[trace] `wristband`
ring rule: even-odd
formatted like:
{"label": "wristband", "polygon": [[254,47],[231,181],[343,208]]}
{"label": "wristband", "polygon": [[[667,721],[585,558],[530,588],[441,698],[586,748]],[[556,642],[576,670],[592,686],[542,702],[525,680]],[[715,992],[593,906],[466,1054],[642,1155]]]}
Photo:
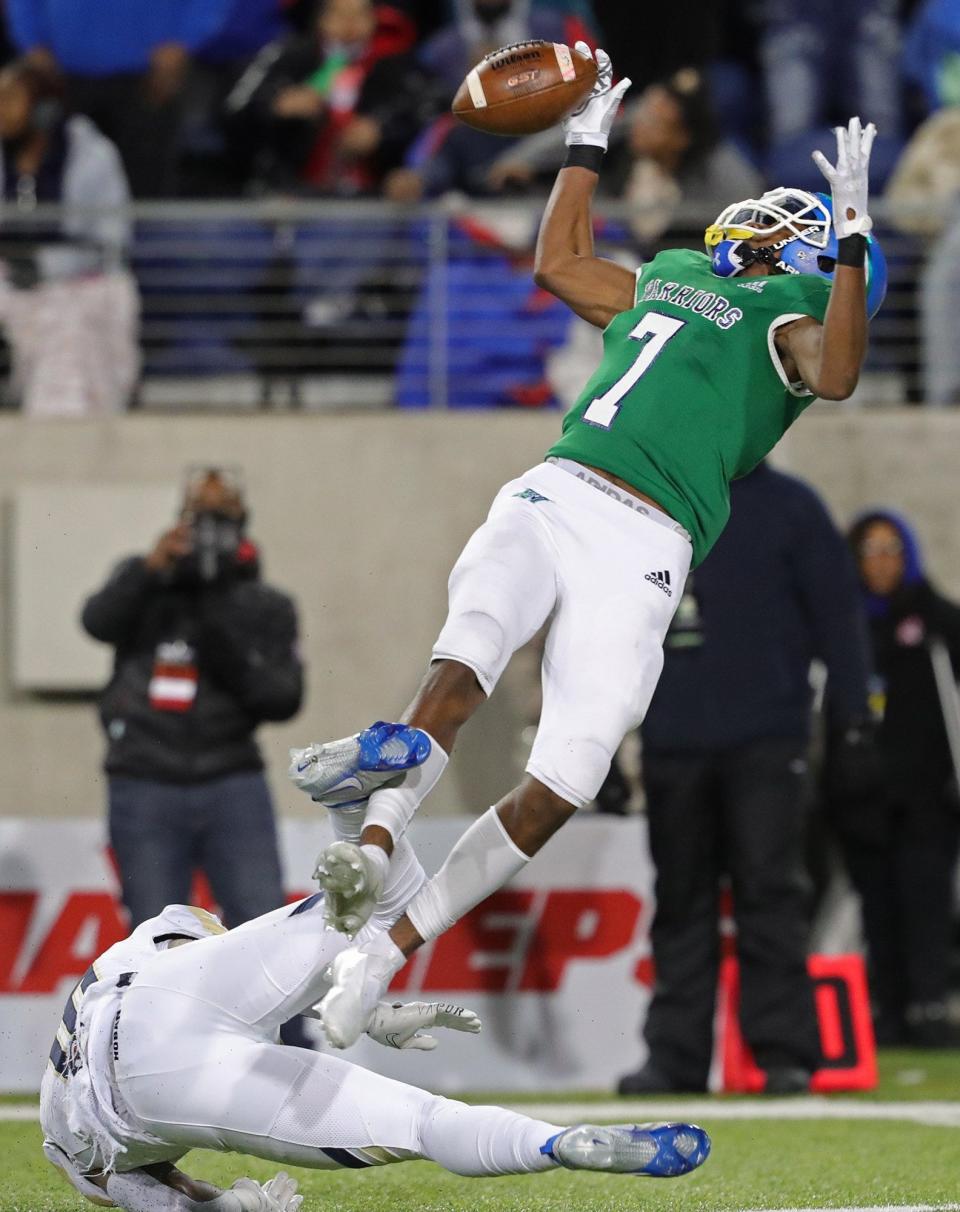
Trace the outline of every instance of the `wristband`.
{"label": "wristband", "polygon": [[837,264],[857,268],[863,268],[865,263],[867,241],[865,236],[858,234],[854,234],[838,239],[838,247]]}
{"label": "wristband", "polygon": [[569,147],[562,167],[582,167],[599,174],[605,153],[605,149],[596,145],[578,144]]}

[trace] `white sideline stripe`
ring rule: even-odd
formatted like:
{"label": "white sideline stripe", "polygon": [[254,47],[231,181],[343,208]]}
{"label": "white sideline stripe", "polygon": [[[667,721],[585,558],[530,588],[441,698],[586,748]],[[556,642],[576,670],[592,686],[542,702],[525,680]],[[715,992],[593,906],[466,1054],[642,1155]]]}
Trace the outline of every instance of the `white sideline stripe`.
{"label": "white sideline stripe", "polygon": [[[889,1120],[936,1127],[960,1127],[960,1103],[937,1102],[911,1103],[868,1103],[850,1099],[812,1098],[743,1099],[732,1102],[714,1098],[645,1099],[625,1098],[606,1103],[502,1103],[510,1110],[553,1124],[581,1124],[598,1120],[640,1121],[651,1120]],[[1,1103],[0,1121],[37,1120],[40,1116],[40,1103]],[[938,1207],[960,1209],[960,1204],[943,1204]],[[809,1212],[804,1208],[793,1208],[783,1212]]]}
{"label": "white sideline stripe", "polygon": [[[644,1122],[650,1120],[754,1120],[759,1119],[816,1120],[835,1119],[912,1122],[928,1126],[960,1127],[960,1102],[938,1101],[912,1102],[875,1102],[821,1098],[815,1096],[785,1099],[728,1101],[707,1099],[647,1100],[627,1099],[605,1102],[527,1102],[502,1104],[512,1111],[560,1125],[596,1121]],[[31,1121],[39,1118],[39,1104],[33,1103],[0,1104],[0,1121]],[[943,1204],[936,1207],[960,1211],[960,1204]],[[790,1209],[782,1212],[810,1212],[806,1209]],[[856,1212],[872,1212],[872,1209],[857,1209]]]}
{"label": "white sideline stripe", "polygon": [[892,1205],[854,1206],[842,1208],[825,1207],[806,1209],[748,1209],[743,1212],[955,1212],[960,1209],[960,1205],[953,1203],[931,1205],[927,1204],[909,1205]]}
{"label": "white sideline stripe", "polygon": [[722,1099],[626,1099],[604,1102],[546,1102],[505,1104],[513,1111],[561,1125],[581,1122],[679,1119],[684,1120],[746,1120],[755,1119],[822,1120],[837,1119],[911,1122],[932,1126],[960,1127],[960,1101],[877,1102],[827,1098],[820,1096],[802,1096],[797,1098],[728,1100]]}

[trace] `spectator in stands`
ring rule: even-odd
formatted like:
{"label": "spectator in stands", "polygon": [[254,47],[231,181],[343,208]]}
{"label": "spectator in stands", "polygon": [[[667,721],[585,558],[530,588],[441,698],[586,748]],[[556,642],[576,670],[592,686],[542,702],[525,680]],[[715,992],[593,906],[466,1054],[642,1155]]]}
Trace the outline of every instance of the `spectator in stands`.
{"label": "spectator in stands", "polygon": [[86,0],[7,0],[7,14],[15,45],[38,66],[64,73],[69,108],[89,116],[118,147],[135,197],[161,197],[175,193],[183,106],[183,91],[193,53],[219,33],[233,6],[234,0],[124,0],[123,4],[91,3]]}
{"label": "spectator in stands", "polygon": [[920,90],[926,108],[931,111],[947,106],[960,104],[960,2],[956,0],[925,0],[917,8],[906,30],[903,51],[903,69],[906,79]]}
{"label": "spectator in stands", "polygon": [[663,80],[685,65],[703,69],[720,56],[724,36],[731,26],[738,26],[743,10],[755,6],[758,0],[680,0],[672,0],[656,7],[656,34],[638,29],[637,8],[620,0],[595,0],[598,27],[602,32],[601,44],[611,51],[618,73],[631,79],[637,92],[656,80]]}
{"label": "spectator in stands", "polygon": [[[134,388],[139,370],[138,330],[139,304],[136,283],[123,264],[130,233],[128,184],[115,146],[83,116],[65,117],[58,87],[50,76],[22,59],[0,70],[0,193],[5,200],[0,223],[0,322],[12,353],[12,389],[27,414],[34,416],[106,414],[123,410]],[[62,208],[55,218],[36,210],[48,205]]]}
{"label": "spectator in stands", "polygon": [[226,16],[216,33],[199,47],[194,55],[184,90],[179,183],[179,192],[185,196],[229,196],[241,193],[251,173],[250,155],[241,142],[230,139],[224,118],[226,100],[239,78],[262,48],[289,33],[290,6],[282,0],[231,0]]}
{"label": "spectator in stands", "polygon": [[212,468],[192,475],[177,524],[162,535],[148,555],[125,558],[82,610],[85,631],[115,649],[114,672],[100,699],[100,716],[106,734],[110,840],[120,867],[123,898],[132,928],[170,903],[189,903],[194,869],[204,870],[229,927],[281,905],[284,899],[273,809],[254,732],[260,722],[290,719],[299,710],[304,676],[296,648],[297,622],[292,599],[261,581],[258,550],[246,535],[247,508],[233,475]]}
{"label": "spectator in stands", "polygon": [[306,37],[294,36],[266,47],[235,86],[226,104],[235,135],[254,149],[255,177],[262,188],[288,190],[308,189],[327,194],[352,195],[374,191],[383,172],[396,163],[421,126],[422,74],[406,53],[416,37],[412,21],[396,8],[367,0],[322,0],[314,28]]}
{"label": "spectator in stands", "polygon": [[418,52],[418,63],[435,85],[441,112],[409,147],[403,165],[390,174],[384,183],[384,194],[395,201],[409,202],[454,191],[480,196],[499,191],[500,185],[487,180],[488,169],[505,148],[503,137],[476,131],[455,121],[449,113],[449,105],[468,71],[489,52],[508,44],[535,38],[572,44],[581,39],[595,46],[591,4],[576,0],[533,3],[529,0],[454,0],[454,19],[427,39]]}
{"label": "spectator in stands", "polygon": [[454,19],[425,41],[419,52],[419,62],[430,74],[440,80],[450,101],[468,72],[484,55],[505,45],[531,39],[562,42],[571,45],[581,38],[594,45],[593,34],[576,14],[564,14],[558,7],[542,7],[528,0],[454,0]]}
{"label": "spectator in stands", "polygon": [[960,606],[944,598],[925,577],[917,539],[907,520],[888,510],[871,510],[856,521],[848,537],[857,562],[862,594],[869,617],[874,661],[879,680],[873,702],[881,717],[879,746],[884,777],[881,795],[841,802],[836,813],[851,876],[860,898],[868,953],[878,1042],[889,1045],[941,1046],[951,1041],[947,1005],[953,878],[960,841],[960,804],[933,660],[938,648],[950,679],[960,667]]}
{"label": "spectator in stands", "polygon": [[[609,196],[625,199],[629,207],[631,227],[640,244],[648,247],[668,229],[681,202],[694,202],[707,215],[713,215],[732,198],[755,196],[762,188],[761,178],[735,146],[720,136],[704,74],[693,68],[682,68],[662,82],[649,86],[636,100],[627,106],[614,124],[601,189]],[[564,154],[562,132],[550,130],[514,145],[495,161],[489,175],[493,187],[513,186],[555,174]]]}
{"label": "spectator in stands", "polygon": [[950,105],[935,111],[914,133],[896,167],[886,193],[892,219],[900,231],[919,239],[918,259],[923,257],[923,266],[918,275],[912,262],[910,278],[902,284],[905,291],[918,286],[922,349],[922,385],[920,401],[939,407],[960,404],[960,344],[956,339],[956,316],[960,310],[960,185],[960,105]]}
{"label": "spectator in stands", "polygon": [[927,240],[927,257],[918,283],[923,349],[923,401],[938,406],[960,404],[960,349],[956,340],[954,317],[960,304],[960,228],[957,223],[960,194],[960,2],[956,0],[929,0],[918,7],[905,35],[904,74],[921,92],[924,108],[932,111],[911,137],[889,184],[888,197],[896,224],[903,231]]}
{"label": "spectator in stands", "polygon": [[878,131],[871,158],[871,189],[880,189],[890,172],[900,148],[902,118],[901,105],[899,0],[767,0],[761,47],[768,119],[769,148],[765,172],[772,183],[786,182],[818,191],[824,185],[809,152],[830,142],[829,126],[836,121],[846,121],[850,114],[862,114],[876,124]]}
{"label": "spectator in stands", "polygon": [[808,880],[804,860],[806,768],[811,711],[810,662],[815,656],[826,662],[833,691],[833,720],[843,749],[855,753],[868,742],[866,646],[853,569],[842,538],[817,495],[805,483],[763,465],[732,485],[730,522],[712,552],[689,580],[665,643],[665,668],[641,732],[651,851],[657,874],[652,940],[656,983],[644,1030],[649,1056],[642,1068],[620,1080],[622,1094],[705,1090],[710,1066],[720,950],[718,923],[719,880],[725,873],[731,880],[741,982],[741,1028],[766,1079],[767,1093],[806,1090],[820,1054],[811,987],[807,976]]}
{"label": "spectator in stands", "polygon": [[502,153],[506,142],[517,143],[504,137],[473,129],[459,122],[448,113],[436,118],[407,151],[404,164],[391,171],[384,180],[383,194],[392,201],[411,202],[455,192],[481,197],[501,192],[503,187],[490,177],[491,166]]}

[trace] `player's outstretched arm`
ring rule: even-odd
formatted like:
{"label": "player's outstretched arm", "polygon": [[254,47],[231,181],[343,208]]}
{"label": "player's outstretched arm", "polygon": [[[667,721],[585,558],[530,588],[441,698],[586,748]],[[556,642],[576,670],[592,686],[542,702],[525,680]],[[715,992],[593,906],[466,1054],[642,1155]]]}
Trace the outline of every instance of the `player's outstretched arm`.
{"label": "player's outstretched arm", "polygon": [[106,1193],[116,1206],[128,1212],[298,1212],[304,1200],[297,1192],[298,1183],[282,1172],[264,1184],[248,1178],[239,1179],[226,1191],[205,1182],[192,1178],[168,1162],[123,1173],[111,1173],[104,1182]]}
{"label": "player's outstretched arm", "polygon": [[814,394],[829,400],[843,400],[851,395],[857,384],[867,345],[866,281],[864,271],[866,252],[866,236],[873,226],[867,210],[869,156],[876,130],[872,123],[862,130],[859,118],[854,117],[846,128],[836,129],[838,149],[836,166],[831,165],[819,151],[813,157],[830,184],[839,252],[830,299],[822,327],[811,318],[784,327],[779,343],[796,365],[799,375]]}
{"label": "player's outstretched arm", "polygon": [[[604,328],[614,316],[634,305],[635,276],[624,267],[594,255],[591,204],[611,125],[630,82],[627,78],[612,89],[612,68],[606,52],[597,50],[598,76],[596,86],[583,107],[563,122],[568,151],[567,164],[560,170],[541,223],[537,244],[534,274],[536,283],[562,300],[577,314],[597,327]],[[585,43],[576,43],[577,53],[591,54]]]}

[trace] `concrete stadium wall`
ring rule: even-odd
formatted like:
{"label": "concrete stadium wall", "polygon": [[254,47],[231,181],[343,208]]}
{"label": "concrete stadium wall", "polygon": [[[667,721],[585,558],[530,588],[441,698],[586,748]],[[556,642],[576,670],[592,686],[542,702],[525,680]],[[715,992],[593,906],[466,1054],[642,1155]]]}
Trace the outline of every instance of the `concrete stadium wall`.
{"label": "concrete stadium wall", "polygon": [[[252,533],[262,546],[267,579],[296,595],[309,678],[307,704],[297,721],[262,730],[279,811],[303,816],[311,807],[284,783],[287,746],[344,734],[401,709],[414,690],[444,614],[446,573],[501,482],[539,460],[558,425],[558,415],[504,413],[408,415],[390,413],[322,416],[186,417],[133,416],[104,421],[27,422],[13,416],[0,419],[0,612],[10,622],[10,497],[19,485],[138,484],[153,488],[179,484],[187,464],[235,463],[245,470],[253,516]],[[933,575],[943,587],[960,597],[960,509],[958,505],[960,415],[916,411],[845,412],[818,405],[777,451],[776,462],[815,483],[841,523],[866,504],[881,502],[902,508],[918,522]],[[0,669],[0,816],[87,816],[102,812],[101,739],[93,704],[85,699],[30,695],[12,690],[8,624]],[[482,809],[513,783],[525,757],[518,735],[528,713],[530,664],[512,671],[463,740],[448,777],[430,800],[432,813]],[[160,515],[143,539],[144,550],[169,521]],[[88,588],[99,585],[107,568],[89,567]]]}

